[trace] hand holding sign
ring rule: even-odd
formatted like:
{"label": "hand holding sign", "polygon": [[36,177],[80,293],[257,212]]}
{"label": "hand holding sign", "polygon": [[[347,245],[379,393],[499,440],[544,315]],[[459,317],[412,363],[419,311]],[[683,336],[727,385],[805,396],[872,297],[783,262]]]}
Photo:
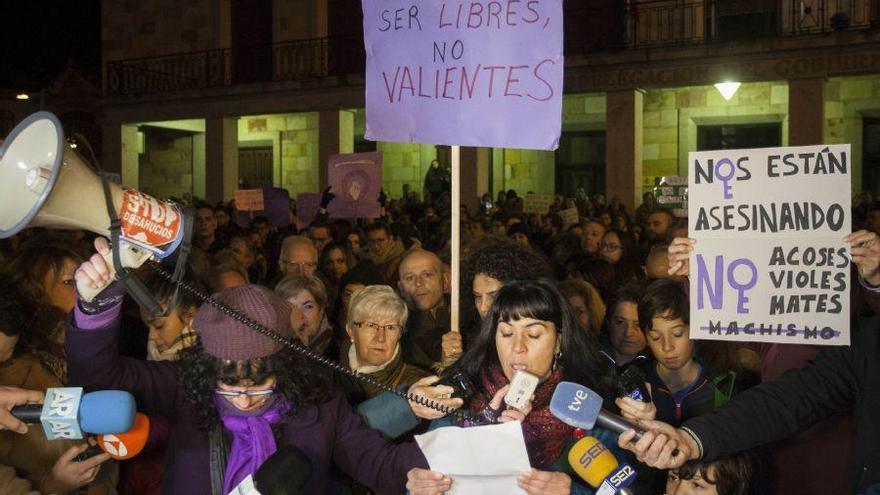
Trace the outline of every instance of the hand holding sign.
{"label": "hand holding sign", "polygon": [[856,265],[860,276],[871,286],[880,286],[880,237],[875,233],[863,229],[857,232],[847,235],[843,240],[851,245],[851,254],[853,263]]}
{"label": "hand holding sign", "polygon": [[669,268],[668,274],[672,276],[680,276],[685,277],[689,275],[689,261],[690,255],[694,248],[696,240],[688,238],[675,238],[670,245],[667,252],[667,256]]}

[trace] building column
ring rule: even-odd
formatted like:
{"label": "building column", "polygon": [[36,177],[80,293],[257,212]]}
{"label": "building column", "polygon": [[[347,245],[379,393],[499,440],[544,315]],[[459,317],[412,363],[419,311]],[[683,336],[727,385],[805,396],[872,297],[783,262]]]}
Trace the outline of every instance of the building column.
{"label": "building column", "polygon": [[[120,174],[123,186],[134,189],[139,189],[139,159],[144,150],[143,134],[139,132],[138,127],[134,125],[105,125],[103,130],[104,134],[104,142],[106,147],[108,133],[116,139],[112,140],[121,143],[118,161],[120,165]],[[104,151],[106,157],[107,151],[105,146]],[[114,153],[118,152],[114,149]]]}
{"label": "building column", "polygon": [[607,92],[606,141],[606,198],[616,197],[632,213],[641,200],[642,166],[642,140],[643,93],[638,90],[623,90]]}
{"label": "building column", "polygon": [[354,138],[354,115],[351,111],[339,110],[319,111],[318,122],[318,174],[319,192],[329,185],[327,165],[330,155],[353,152]]}
{"label": "building column", "polygon": [[818,145],[823,143],[824,115],[824,78],[813,78],[811,79],[800,79],[788,81],[789,89],[789,105],[788,109],[789,125],[789,146]]}
{"label": "building column", "polygon": [[123,162],[123,142],[124,136],[118,123],[106,123],[102,125],[102,145],[101,168],[106,172],[120,174],[124,184],[127,187],[137,188],[137,177],[135,174],[133,185],[126,181],[127,177],[124,171]]}
{"label": "building column", "polygon": [[479,147],[460,147],[460,192],[461,204],[466,206],[471,214],[478,212],[479,200],[482,193],[490,191],[488,181],[491,149]]}
{"label": "building column", "polygon": [[232,199],[239,184],[239,162],[237,118],[214,117],[206,119],[205,172],[204,176],[205,200],[212,204],[221,201],[227,201]]}

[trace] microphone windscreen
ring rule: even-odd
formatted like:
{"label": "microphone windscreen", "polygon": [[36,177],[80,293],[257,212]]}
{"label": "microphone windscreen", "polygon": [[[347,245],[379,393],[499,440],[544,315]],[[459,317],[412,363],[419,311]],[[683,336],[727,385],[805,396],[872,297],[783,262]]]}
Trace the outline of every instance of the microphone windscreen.
{"label": "microphone windscreen", "polygon": [[134,398],[130,393],[123,391],[97,391],[83,395],[79,410],[79,423],[82,431],[95,434],[122,433],[131,429],[136,411],[136,406]]}
{"label": "microphone windscreen", "polygon": [[309,458],[297,447],[290,445],[285,445],[278,448],[256,471],[253,476],[255,486],[261,495],[300,495],[304,493],[303,489],[312,474],[312,464]]}
{"label": "microphone windscreen", "polygon": [[412,411],[406,400],[389,392],[384,393],[360,403],[357,407],[357,413],[364,419],[368,426],[379,431],[388,438],[395,439],[419,425],[420,421]]}
{"label": "microphone windscreen", "polygon": [[147,442],[149,436],[150,426],[149,418],[145,415],[141,413],[137,413],[132,426],[130,430],[124,433],[114,434],[98,434],[97,439],[98,445],[114,459],[119,460],[129,459],[139,454],[143,449]]}
{"label": "microphone windscreen", "polygon": [[568,457],[569,462],[574,471],[592,487],[597,488],[618,465],[618,461],[610,450],[596,438],[587,436],[581,439],[573,445],[569,452]]}
{"label": "microphone windscreen", "polygon": [[551,412],[554,416],[570,426],[587,430],[592,430],[599,415],[603,401],[602,397],[590,389],[577,383],[562,381],[557,385],[552,397],[550,407]]}

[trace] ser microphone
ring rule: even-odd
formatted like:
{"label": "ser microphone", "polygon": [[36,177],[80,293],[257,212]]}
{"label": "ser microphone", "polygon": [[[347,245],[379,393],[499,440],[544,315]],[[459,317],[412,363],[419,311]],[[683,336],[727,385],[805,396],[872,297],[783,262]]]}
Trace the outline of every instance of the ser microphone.
{"label": "ser microphone", "polygon": [[637,475],[634,469],[627,464],[620,464],[611,451],[596,438],[587,436],[581,439],[573,445],[568,454],[569,463],[575,472],[591,486],[597,489],[596,495],[630,494],[628,487],[633,484]]}
{"label": "ser microphone", "polygon": [[304,488],[311,476],[312,470],[312,464],[308,457],[297,447],[290,445],[285,445],[278,448],[256,471],[253,475],[249,475],[236,486],[228,495],[301,495],[305,493]]}
{"label": "ser microphone", "polygon": [[31,404],[12,407],[11,414],[24,423],[35,424],[40,423],[48,440],[65,439],[83,439],[83,433],[98,434],[122,433],[131,429],[136,411],[134,396],[124,391],[100,391],[83,394],[83,389],[79,387],[47,388],[43,404]]}
{"label": "ser microphone", "polygon": [[550,408],[552,414],[565,423],[576,428],[591,430],[598,424],[599,426],[619,434],[632,428],[636,433],[634,440],[640,439],[644,433],[642,429],[620,416],[602,409],[603,398],[587,387],[572,382],[562,381],[557,386],[552,397]]}

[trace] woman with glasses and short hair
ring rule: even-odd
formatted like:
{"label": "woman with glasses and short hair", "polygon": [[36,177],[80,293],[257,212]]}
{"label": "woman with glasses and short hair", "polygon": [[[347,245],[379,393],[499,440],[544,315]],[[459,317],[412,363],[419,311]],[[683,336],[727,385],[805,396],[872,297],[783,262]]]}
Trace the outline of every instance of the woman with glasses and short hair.
{"label": "woman with glasses and short hair", "polygon": [[[70,383],[92,389],[124,389],[136,395],[139,411],[169,418],[170,441],[162,492],[189,495],[228,494],[280,447],[291,444],[306,453],[312,469],[303,493],[326,493],[332,464],[378,493],[403,493],[408,470],[428,464],[415,443],[392,445],[363,423],[342,395],[329,384],[328,375],[302,355],[208,304],[202,306],[191,324],[199,339],[194,346],[182,351],[180,362],[148,362],[120,357],[117,347],[123,288],[113,282],[91,302],[79,301],[70,319],[67,341],[70,367]],[[293,339],[291,308],[286,302],[265,287],[249,285],[221,291],[213,299],[244,314],[286,339]],[[97,287],[112,280],[102,255],[110,253],[106,239],[96,240],[98,253],[77,269],[76,278],[79,287]]]}
{"label": "woman with glasses and short hair", "polygon": [[[401,385],[409,385],[430,374],[416,366],[403,361],[399,342],[406,326],[408,311],[406,304],[388,285],[371,285],[359,290],[351,296],[345,330],[350,340],[341,353],[341,362],[352,370],[369,376],[393,389]],[[356,404],[380,394],[384,391],[373,386],[339,374],[339,387],[347,394],[351,403]]]}

